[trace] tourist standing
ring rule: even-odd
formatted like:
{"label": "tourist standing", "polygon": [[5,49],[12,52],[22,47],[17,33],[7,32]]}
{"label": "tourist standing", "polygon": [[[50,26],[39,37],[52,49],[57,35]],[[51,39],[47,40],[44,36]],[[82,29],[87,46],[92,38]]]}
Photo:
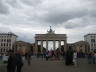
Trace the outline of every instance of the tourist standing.
{"label": "tourist standing", "polygon": [[7,72],[15,72],[16,68],[16,57],[13,50],[9,50],[8,53],[9,55],[7,67]]}
{"label": "tourist standing", "polygon": [[93,60],[93,64],[96,64],[96,51],[94,49]]}
{"label": "tourist standing", "polygon": [[92,56],[93,58],[92,52],[89,52],[88,55],[88,62],[90,65],[93,61],[92,60]]}
{"label": "tourist standing", "polygon": [[94,55],[95,59],[95,65],[96,63],[96,50]]}
{"label": "tourist standing", "polygon": [[76,67],[77,65],[77,61],[78,63],[77,58],[77,53],[78,52],[74,51],[73,56],[73,62]]}
{"label": "tourist standing", "polygon": [[21,72],[21,70],[23,65],[23,61],[22,56],[20,51],[17,51],[16,55],[16,59],[17,71],[15,72]]}
{"label": "tourist standing", "polygon": [[68,65],[72,65],[73,63],[73,52],[70,48],[69,50],[67,50],[65,58],[65,64]]}
{"label": "tourist standing", "polygon": [[58,48],[56,51],[56,60],[60,60],[60,52]]}

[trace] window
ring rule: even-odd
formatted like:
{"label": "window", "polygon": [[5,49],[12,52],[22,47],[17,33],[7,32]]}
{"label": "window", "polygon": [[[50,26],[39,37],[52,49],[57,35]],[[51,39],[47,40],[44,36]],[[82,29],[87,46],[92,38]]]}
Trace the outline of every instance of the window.
{"label": "window", "polygon": [[2,53],[2,49],[1,47],[1,51]]}
{"label": "window", "polygon": [[1,42],[3,42],[3,39],[1,39]]}
{"label": "window", "polygon": [[5,48],[3,51],[5,52]]}
{"label": "window", "polygon": [[8,45],[11,46],[11,44]]}
{"label": "window", "polygon": [[2,46],[3,46],[2,42],[1,45]]}
{"label": "window", "polygon": [[11,42],[11,39],[7,39],[7,42]]}
{"label": "window", "polygon": [[95,39],[91,39],[91,42],[94,43],[95,41]]}
{"label": "window", "polygon": [[8,46],[8,42],[7,45],[5,46]]}
{"label": "window", "polygon": [[6,39],[4,39],[4,42],[6,42]]}
{"label": "window", "polygon": [[4,46],[5,48],[5,44],[4,42]]}

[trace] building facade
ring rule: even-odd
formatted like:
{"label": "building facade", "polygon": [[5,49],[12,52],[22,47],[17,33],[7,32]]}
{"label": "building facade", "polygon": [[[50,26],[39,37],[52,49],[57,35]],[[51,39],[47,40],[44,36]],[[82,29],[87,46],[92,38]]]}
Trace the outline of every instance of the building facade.
{"label": "building facade", "polygon": [[0,54],[6,54],[8,50],[13,49],[14,49],[14,44],[16,40],[17,36],[14,34],[10,32],[6,33],[0,33]]}
{"label": "building facade", "polygon": [[96,34],[88,34],[84,36],[84,40],[89,43],[90,47],[90,51],[92,51],[96,49]]}
{"label": "building facade", "polygon": [[20,41],[16,41],[15,43],[15,47],[16,51],[19,51],[23,54],[21,55],[25,55],[27,52],[31,51],[32,44],[28,43],[29,42]]}
{"label": "building facade", "polygon": [[79,42],[75,42],[73,46],[73,50],[76,50],[78,52],[89,53],[90,51],[90,46],[88,42],[84,41],[77,41]]}

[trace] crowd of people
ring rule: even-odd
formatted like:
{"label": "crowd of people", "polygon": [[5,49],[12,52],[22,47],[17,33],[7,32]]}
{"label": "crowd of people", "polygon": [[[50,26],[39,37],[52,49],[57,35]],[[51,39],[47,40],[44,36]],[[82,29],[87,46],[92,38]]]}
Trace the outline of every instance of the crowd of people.
{"label": "crowd of people", "polygon": [[79,52],[78,52],[74,50],[74,51],[70,49],[68,49],[65,53],[64,51],[60,51],[59,49],[55,50],[51,50],[44,52],[41,54],[37,54],[37,57],[41,57],[45,59],[46,59],[46,61],[51,60],[55,61],[53,60],[65,60],[65,64],[68,65],[73,65],[77,66],[78,62],[78,59],[81,58],[87,58],[88,59],[88,63],[91,64],[91,63],[96,64],[96,50],[92,51],[94,52],[86,53],[81,52],[83,51]]}
{"label": "crowd of people", "polygon": [[[68,49],[66,52],[62,51],[61,52],[58,48],[57,50],[44,51],[43,53],[38,55],[37,53],[37,59],[39,57],[45,59],[47,61],[51,60],[52,61],[56,60],[54,61],[59,60],[57,61],[62,60],[66,61],[65,62],[65,65],[70,66],[68,65],[73,65],[77,66],[78,64],[78,58],[87,58],[88,59],[88,63],[91,64],[96,64],[96,50],[93,51],[86,54],[81,52],[78,52],[74,50],[74,52],[72,49]],[[9,50],[8,53],[8,57],[7,68],[7,72],[21,72],[22,71],[23,63],[23,59],[21,58],[25,57],[23,58],[27,61],[28,65],[31,65],[31,56],[32,56],[31,52],[26,53],[24,56],[23,57],[21,53],[22,52],[18,51],[14,53],[14,51],[13,50]]]}

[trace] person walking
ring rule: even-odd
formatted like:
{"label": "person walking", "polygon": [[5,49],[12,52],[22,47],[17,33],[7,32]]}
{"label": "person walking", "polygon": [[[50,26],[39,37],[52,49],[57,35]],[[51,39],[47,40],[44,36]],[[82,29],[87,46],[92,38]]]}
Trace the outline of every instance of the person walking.
{"label": "person walking", "polygon": [[28,65],[31,65],[31,53],[29,53],[31,52],[27,53],[27,61]]}
{"label": "person walking", "polygon": [[9,55],[7,67],[7,72],[15,72],[16,68],[16,57],[13,50],[9,50],[8,53]]}

